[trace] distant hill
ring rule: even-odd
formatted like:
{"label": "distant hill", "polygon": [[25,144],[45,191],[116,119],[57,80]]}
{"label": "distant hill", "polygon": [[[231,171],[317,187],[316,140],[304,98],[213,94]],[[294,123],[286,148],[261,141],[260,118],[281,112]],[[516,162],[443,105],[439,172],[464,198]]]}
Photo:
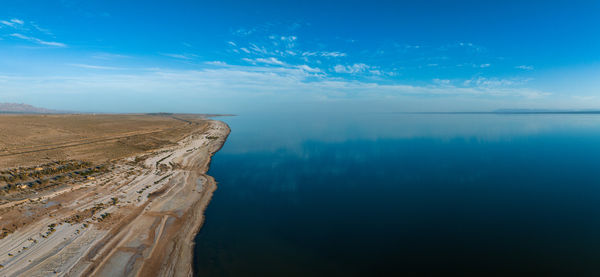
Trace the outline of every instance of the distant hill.
{"label": "distant hill", "polygon": [[43,108],[37,107],[31,105],[20,103],[0,103],[0,113],[37,113],[35,114],[44,113],[60,113],[60,111]]}

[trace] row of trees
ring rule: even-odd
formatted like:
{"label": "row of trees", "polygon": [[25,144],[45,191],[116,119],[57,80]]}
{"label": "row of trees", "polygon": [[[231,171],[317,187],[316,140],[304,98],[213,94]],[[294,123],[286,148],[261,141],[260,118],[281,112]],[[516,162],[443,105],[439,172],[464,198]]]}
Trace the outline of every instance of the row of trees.
{"label": "row of trees", "polygon": [[46,176],[58,175],[59,174],[66,173],[85,168],[92,166],[91,162],[79,161],[70,161],[66,162],[60,162],[48,164],[43,165],[38,167],[22,168],[14,169],[0,172],[0,182],[11,183],[33,179],[39,179]]}
{"label": "row of trees", "polygon": [[105,165],[90,167],[91,163],[85,162],[75,162],[48,169],[47,174],[38,174],[43,170],[39,170],[33,174],[28,174],[32,172],[21,172],[17,175],[5,176],[0,176],[0,180],[5,183],[2,190],[0,190],[0,194],[12,193],[21,190],[25,185],[28,188],[36,190],[40,190],[55,186],[63,182],[68,179],[76,180],[80,178],[84,178],[88,176],[107,171],[108,167]]}

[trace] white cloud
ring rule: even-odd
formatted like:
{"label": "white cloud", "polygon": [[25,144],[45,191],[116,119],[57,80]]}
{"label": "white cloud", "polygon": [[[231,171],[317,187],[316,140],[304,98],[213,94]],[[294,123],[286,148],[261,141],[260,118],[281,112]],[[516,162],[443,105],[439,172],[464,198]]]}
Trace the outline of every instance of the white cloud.
{"label": "white cloud", "polygon": [[242,60],[253,64],[256,64],[256,61],[254,59],[246,58],[242,58]]}
{"label": "white cloud", "polygon": [[197,57],[197,55],[193,54],[177,54],[167,53],[163,53],[162,55],[178,59],[189,60],[191,60]]}
{"label": "white cloud", "polygon": [[515,68],[525,70],[533,70],[534,68],[533,66],[527,65],[518,65],[520,66],[516,66]]}
{"label": "white cloud", "polygon": [[228,64],[222,61],[209,61],[205,62],[205,64],[212,65],[223,66],[227,66]]}
{"label": "white cloud", "polygon": [[346,71],[346,66],[341,65],[337,65],[334,67],[334,71],[338,73],[346,73],[347,69]]}
{"label": "white cloud", "polygon": [[327,57],[344,57],[348,54],[345,53],[339,52],[322,52],[321,51],[320,56]]}
{"label": "white cloud", "polygon": [[240,29],[234,31],[233,34],[240,36],[248,36],[256,32],[256,29],[254,28],[248,29],[244,28],[240,28]]}
{"label": "white cloud", "polygon": [[268,58],[258,58],[254,59],[244,58],[242,60],[249,62],[253,64],[260,63],[266,64],[273,65],[287,66],[287,64],[281,61],[276,58],[272,57]]}
{"label": "white cloud", "polygon": [[[301,71],[301,72],[305,72],[309,74],[313,74],[322,73],[321,69],[304,64],[300,65],[292,65],[273,57],[268,58],[257,58],[253,59],[247,58],[242,58],[243,61],[250,63],[255,66],[258,64],[262,64],[279,66],[275,68],[280,68],[283,70],[292,70],[297,69]],[[262,67],[256,66],[260,69]],[[274,68],[268,67],[272,70]]]}
{"label": "white cloud", "polygon": [[7,21],[3,20],[1,21],[0,22],[0,23],[5,25],[7,26],[14,27],[14,23],[12,22]]}
{"label": "white cloud", "polygon": [[246,53],[250,53],[250,51],[246,48],[243,47],[239,49]]}
{"label": "white cloud", "polygon": [[279,38],[283,41],[292,42],[298,39],[297,38],[296,36],[282,36]]}
{"label": "white cloud", "polygon": [[344,57],[348,55],[346,53],[338,52],[329,52],[325,51],[321,52],[315,52],[307,51],[302,53],[302,56],[308,57],[312,56],[331,57]]}
{"label": "white cloud", "polygon": [[485,64],[480,64],[479,67],[482,68],[487,68],[491,66],[491,64],[487,63]]}
{"label": "white cloud", "polygon": [[441,79],[435,78],[437,79],[433,79],[433,81],[435,84],[447,86],[448,85],[450,85],[451,81],[447,79]]}
{"label": "white cloud", "polygon": [[[0,75],[0,93],[16,95],[18,101],[40,97],[47,99],[66,99],[74,107],[84,107],[89,110],[127,112],[151,109],[171,109],[181,111],[183,105],[194,103],[189,108],[195,111],[207,111],[236,112],[237,108],[247,105],[249,99],[258,105],[267,105],[273,101],[287,101],[291,103],[317,101],[321,103],[340,100],[373,101],[402,101],[413,98],[417,104],[413,110],[428,109],[431,102],[443,103],[442,107],[451,107],[459,98],[468,102],[469,107],[479,107],[477,103],[489,103],[506,100],[510,102],[531,99],[530,103],[540,103],[540,99],[547,96],[547,92],[521,87],[500,87],[478,86],[475,82],[468,86],[458,87],[451,84],[408,85],[400,83],[389,84],[329,77],[323,74],[310,72],[317,70],[303,65],[286,67],[228,65],[221,67],[208,67],[198,70],[168,70],[160,69],[125,73],[121,71],[100,71],[96,74],[75,76],[71,74],[61,75],[28,76]],[[159,99],[161,104],[150,108],[143,103],[149,99]],[[114,99],[119,99],[116,106],[107,105]],[[99,100],[87,105],[91,96]],[[165,94],[166,90],[174,93]]]}
{"label": "white cloud", "polygon": [[255,44],[251,43],[250,45],[250,49],[258,53],[263,54],[267,54],[268,52],[265,47],[260,47]]}
{"label": "white cloud", "polygon": [[361,73],[366,71],[370,69],[371,67],[363,63],[359,63],[355,64],[346,66],[342,65],[336,65],[333,70],[337,73],[346,73],[350,74]]}
{"label": "white cloud", "polygon": [[21,34],[15,33],[11,34],[10,35],[10,36],[26,40],[34,42],[38,44],[49,46],[60,47],[67,47],[67,45],[63,43],[57,42],[45,41],[34,37],[26,36]]}
{"label": "white cloud", "polygon": [[232,41],[228,41],[228,44],[235,47],[236,46],[238,45],[236,43]]}
{"label": "white cloud", "polygon": [[259,62],[268,64],[279,65],[286,65],[285,63],[277,59],[277,58],[272,57],[270,58],[265,59],[263,58],[258,58],[256,59],[258,63]]}
{"label": "white cloud", "polygon": [[49,30],[41,27],[34,22],[30,22],[30,25],[34,27],[34,28],[40,32],[41,32],[47,35],[53,35],[53,33]]}
{"label": "white cloud", "polygon": [[511,87],[523,85],[532,79],[506,79],[492,78],[478,77],[463,81],[463,86],[473,86],[489,88],[507,87]]}
{"label": "white cloud", "polygon": [[14,18],[7,21],[8,20],[0,20],[0,24],[1,24],[15,28],[17,28],[17,25],[24,25],[24,21],[19,19]]}
{"label": "white cloud", "polygon": [[299,65],[295,67],[305,71],[313,73],[318,73],[323,72],[318,68],[314,68],[307,65]]}
{"label": "white cloud", "polygon": [[435,85],[418,86],[399,84],[380,84],[371,82],[355,81],[324,77],[315,83],[307,78],[315,76],[306,71],[317,71],[307,66],[289,67],[229,66],[223,68],[195,70],[157,70],[144,73],[122,74],[107,74],[75,77],[70,76],[22,77],[0,76],[5,83],[14,83],[10,88],[22,87],[17,91],[47,91],[49,86],[59,91],[59,87],[78,94],[82,91],[94,91],[94,89],[139,92],[163,92],[165,88],[179,88],[183,91],[190,88],[192,92],[212,94],[223,91],[234,91],[243,94],[251,94],[255,92],[272,92],[276,94],[288,92],[304,93],[308,91],[319,97],[326,97],[343,93],[355,94],[361,93],[375,97],[401,95],[472,95],[537,97],[549,94],[529,88],[502,86],[504,82],[498,81],[496,87],[488,86],[487,79],[476,79],[467,86],[462,87],[452,86],[449,80],[438,80],[443,86]]}
{"label": "white cloud", "polygon": [[467,48],[472,50],[476,52],[484,52],[485,50],[485,48],[481,46],[474,44],[470,42],[460,42],[458,43],[449,47],[458,47]]}

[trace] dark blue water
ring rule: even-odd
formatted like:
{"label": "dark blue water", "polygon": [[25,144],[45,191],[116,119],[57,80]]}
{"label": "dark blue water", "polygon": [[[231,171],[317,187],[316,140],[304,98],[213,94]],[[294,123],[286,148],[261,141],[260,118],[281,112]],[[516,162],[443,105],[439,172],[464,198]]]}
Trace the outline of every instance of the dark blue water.
{"label": "dark blue water", "polygon": [[209,172],[220,183],[206,212],[206,222],[196,239],[194,265],[197,276],[429,276],[600,276],[600,115],[439,115],[363,114],[342,116],[239,116],[224,119],[233,130],[225,146],[214,158]]}

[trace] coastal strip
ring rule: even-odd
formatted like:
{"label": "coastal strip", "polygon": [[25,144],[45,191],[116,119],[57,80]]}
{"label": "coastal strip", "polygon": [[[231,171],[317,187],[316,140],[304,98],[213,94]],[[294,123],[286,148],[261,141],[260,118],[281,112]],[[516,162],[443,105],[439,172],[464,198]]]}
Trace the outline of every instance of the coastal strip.
{"label": "coastal strip", "polygon": [[207,125],[201,130],[186,137],[173,146],[166,147],[115,162],[107,173],[47,197],[6,205],[0,212],[0,217],[14,217],[20,214],[27,215],[42,213],[0,240],[0,276],[192,276],[193,241],[204,220],[204,211],[216,188],[216,181],[206,174],[212,157],[223,145],[230,131],[229,127],[221,121],[207,120]]}

